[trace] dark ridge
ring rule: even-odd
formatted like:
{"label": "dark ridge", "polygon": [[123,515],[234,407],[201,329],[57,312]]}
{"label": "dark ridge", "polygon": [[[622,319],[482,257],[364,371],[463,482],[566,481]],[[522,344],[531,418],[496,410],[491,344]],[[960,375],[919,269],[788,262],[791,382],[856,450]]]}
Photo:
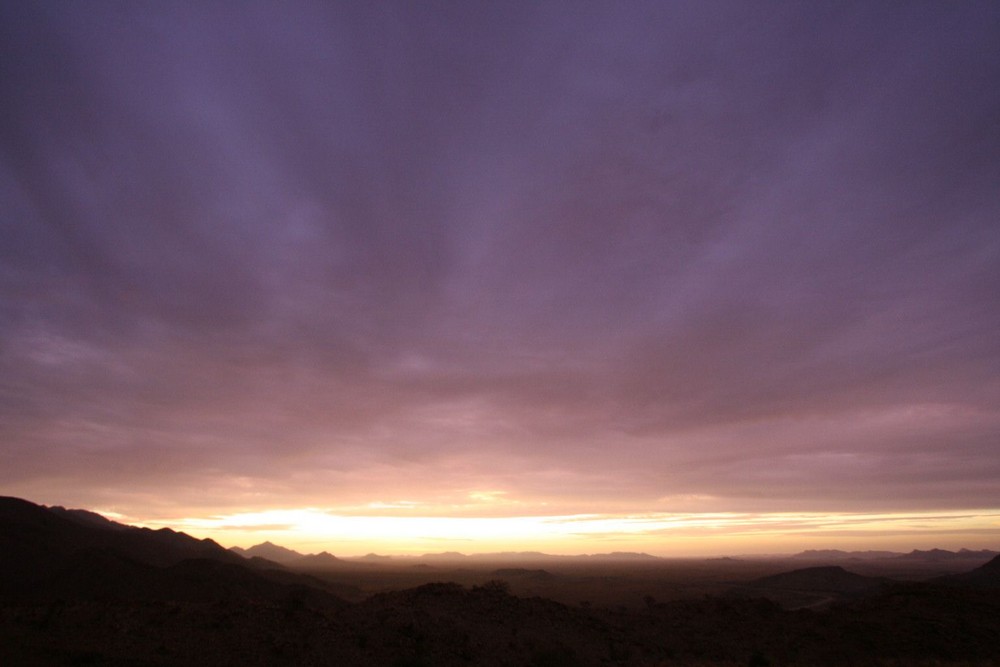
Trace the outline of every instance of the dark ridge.
{"label": "dark ridge", "polygon": [[53,514],[87,526],[120,531],[129,529],[130,527],[120,523],[112,521],[97,513],[78,509],[67,509],[60,506],[55,506],[47,508]]}
{"label": "dark ridge", "polygon": [[160,567],[166,567],[187,559],[202,558],[231,563],[244,563],[244,559],[210,540],[202,540],[168,529],[155,530],[125,526],[113,528],[93,519],[93,513],[81,513],[61,508],[55,511],[16,498],[0,498],[0,591],[28,591],[56,574],[73,566],[78,554],[87,553],[92,560],[97,552],[132,562]]}
{"label": "dark ridge", "polygon": [[949,586],[961,586],[977,588],[995,589],[1000,588],[1000,554],[983,565],[969,572],[935,578],[933,582]]}
{"label": "dark ridge", "polygon": [[[263,567],[267,561],[244,559],[213,544],[168,530],[110,530],[15,499],[0,499],[0,561],[19,566],[34,584],[0,591],[0,665],[313,665],[317,667],[376,665],[512,667],[516,665],[572,665],[583,667],[646,665],[951,665],[994,664],[1000,653],[1000,600],[995,591],[969,586],[905,583],[888,584],[835,567],[806,568],[754,580],[743,588],[754,596],[722,597],[707,595],[657,602],[652,597],[636,608],[561,603],[539,597],[518,598],[500,578],[470,588],[446,581],[372,595],[364,600],[361,591],[341,581]],[[779,589],[806,590],[833,603],[800,605],[797,611],[760,597]],[[226,557],[179,559],[165,566],[149,561],[148,552],[155,549],[186,553],[192,545]],[[510,567],[492,572],[510,579],[549,574],[546,570]],[[966,574],[996,579],[1000,564],[997,558]],[[635,570],[648,577],[650,570],[639,564]],[[862,596],[848,593],[875,586]],[[5,568],[3,582],[13,581]]]}

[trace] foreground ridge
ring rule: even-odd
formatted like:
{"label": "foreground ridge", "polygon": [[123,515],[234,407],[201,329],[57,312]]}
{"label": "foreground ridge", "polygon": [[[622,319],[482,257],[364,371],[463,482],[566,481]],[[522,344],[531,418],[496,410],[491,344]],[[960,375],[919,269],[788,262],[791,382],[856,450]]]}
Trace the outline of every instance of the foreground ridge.
{"label": "foreground ridge", "polygon": [[[364,596],[332,578],[311,577],[282,568],[263,568],[223,548],[177,533],[105,525],[92,517],[0,497],[0,592],[0,664],[293,665],[707,665],[993,664],[1000,659],[1000,603],[995,594],[1000,557],[962,574],[931,582],[903,582],[861,575],[839,566],[800,568],[750,580],[734,587],[738,594],[658,601],[650,598],[635,608],[570,605],[537,596],[513,595],[511,585],[553,585],[572,580],[572,576],[516,566],[483,571],[484,580],[474,586],[442,581]],[[780,595],[821,596],[824,608],[790,609]],[[17,584],[26,575],[32,585]]]}

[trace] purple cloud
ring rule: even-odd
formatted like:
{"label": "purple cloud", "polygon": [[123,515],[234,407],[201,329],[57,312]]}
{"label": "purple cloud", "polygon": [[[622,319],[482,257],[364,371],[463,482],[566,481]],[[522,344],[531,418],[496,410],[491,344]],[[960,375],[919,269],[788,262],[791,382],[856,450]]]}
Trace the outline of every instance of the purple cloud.
{"label": "purple cloud", "polygon": [[495,8],[302,3],[292,6],[8,4],[0,19],[0,486],[41,501],[81,504],[118,498],[207,507],[330,505],[423,498],[446,505],[463,494],[498,488],[522,504],[509,511],[669,511],[667,497],[711,497],[712,509],[841,511],[994,507],[1000,495],[1000,338],[1000,240],[997,9],[992,4],[806,7],[796,3],[591,7],[566,2]]}

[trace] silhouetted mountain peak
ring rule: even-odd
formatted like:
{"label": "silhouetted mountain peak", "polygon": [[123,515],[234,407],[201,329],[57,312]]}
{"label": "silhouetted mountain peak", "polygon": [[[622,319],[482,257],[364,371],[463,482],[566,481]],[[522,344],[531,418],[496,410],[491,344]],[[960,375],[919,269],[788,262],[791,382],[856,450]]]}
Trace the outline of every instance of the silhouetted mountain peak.
{"label": "silhouetted mountain peak", "polygon": [[286,565],[288,565],[302,558],[303,554],[288,548],[266,541],[241,551],[242,555],[248,558],[255,557],[259,557]]}
{"label": "silhouetted mountain peak", "polygon": [[832,561],[874,559],[898,557],[904,555],[897,552],[872,550],[862,551],[847,551],[836,549],[824,549],[820,550],[807,550],[791,556],[795,559],[819,561],[822,560]]}

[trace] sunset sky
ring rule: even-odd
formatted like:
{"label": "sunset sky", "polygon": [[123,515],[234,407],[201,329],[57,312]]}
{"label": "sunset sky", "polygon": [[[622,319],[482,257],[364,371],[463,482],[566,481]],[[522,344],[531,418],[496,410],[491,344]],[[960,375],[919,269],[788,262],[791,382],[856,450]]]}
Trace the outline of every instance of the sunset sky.
{"label": "sunset sky", "polygon": [[269,540],[302,550],[351,554],[519,550],[582,553],[634,550],[668,556],[795,551],[806,548],[1000,548],[1000,2],[191,2],[9,0],[0,4],[0,495],[100,511],[127,523],[174,527],[233,547]]}

